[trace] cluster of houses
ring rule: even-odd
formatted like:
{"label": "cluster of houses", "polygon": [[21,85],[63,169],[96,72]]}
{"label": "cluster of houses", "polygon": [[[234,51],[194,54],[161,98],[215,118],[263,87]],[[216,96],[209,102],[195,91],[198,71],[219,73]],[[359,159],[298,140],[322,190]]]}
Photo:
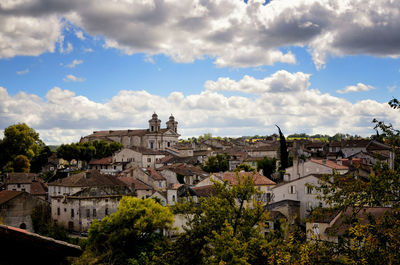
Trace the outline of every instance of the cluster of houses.
{"label": "cluster of houses", "polygon": [[[314,208],[325,205],[317,196],[316,192],[309,184],[317,185],[322,175],[356,173],[367,176],[371,173],[372,167],[377,161],[383,161],[393,168],[394,156],[391,147],[374,140],[347,140],[328,142],[317,142],[306,140],[288,141],[288,150],[293,158],[293,165],[286,169],[283,180],[271,176],[265,177],[262,171],[254,173],[232,171],[241,163],[256,168],[257,162],[265,157],[279,160],[280,146],[276,135],[254,142],[241,138],[224,140],[218,139],[208,139],[201,142],[180,142],[176,120],[171,114],[165,128],[161,128],[161,122],[158,118],[157,114],[153,114],[147,129],[133,130],[96,131],[92,134],[81,138],[81,142],[101,140],[108,142],[117,141],[124,147],[109,157],[91,161],[86,168],[75,174],[69,174],[65,177],[46,184],[37,174],[21,173],[7,174],[3,180],[0,193],[0,220],[5,224],[33,231],[32,224],[29,217],[35,207],[46,205],[51,209],[51,217],[53,221],[74,232],[86,232],[94,219],[101,219],[117,210],[120,199],[124,196],[135,196],[141,198],[154,198],[163,205],[171,205],[190,196],[195,200],[201,197],[213,196],[214,192],[212,186],[214,182],[226,182],[230,185],[237,185],[237,175],[251,177],[261,193],[258,199],[263,201],[270,212],[271,222],[268,227],[273,230],[274,219],[283,218],[291,224],[297,219],[304,220]],[[201,166],[208,158],[219,154],[227,154],[229,158],[229,170],[225,172],[209,173],[202,170]],[[335,215],[318,223],[307,224],[311,231],[323,237],[326,230],[336,224],[340,218]],[[53,156],[44,170],[58,170],[62,168]],[[79,168],[83,165],[76,162],[74,166]],[[180,222],[179,226],[184,225],[184,221],[177,218]]]}

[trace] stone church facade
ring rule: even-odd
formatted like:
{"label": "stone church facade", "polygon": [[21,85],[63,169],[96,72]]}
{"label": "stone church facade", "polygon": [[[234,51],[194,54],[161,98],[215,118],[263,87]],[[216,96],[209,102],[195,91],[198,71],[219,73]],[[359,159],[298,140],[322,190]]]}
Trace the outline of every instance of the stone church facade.
{"label": "stone church facade", "polygon": [[125,130],[118,130],[96,131],[89,135],[81,138],[80,142],[92,142],[98,140],[98,141],[102,140],[108,142],[119,142],[125,147],[142,147],[157,150],[164,150],[169,147],[174,146],[178,141],[179,135],[177,131],[177,127],[178,123],[172,115],[171,115],[166,123],[166,128],[161,128],[161,120],[158,119],[158,115],[154,113],[149,121],[149,129]]}

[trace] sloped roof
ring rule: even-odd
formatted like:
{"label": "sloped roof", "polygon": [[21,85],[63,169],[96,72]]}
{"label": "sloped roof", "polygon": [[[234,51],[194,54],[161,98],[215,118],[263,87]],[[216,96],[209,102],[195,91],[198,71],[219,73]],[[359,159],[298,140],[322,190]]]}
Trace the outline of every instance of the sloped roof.
{"label": "sloped roof", "polygon": [[52,182],[47,185],[51,186],[58,186],[77,187],[100,186],[124,186],[125,184],[114,176],[102,174],[96,170],[88,170],[90,171],[85,171],[77,174],[71,175],[65,178]]}
{"label": "sloped roof", "polygon": [[35,173],[8,173],[6,177],[6,181],[4,181],[8,184],[22,184],[31,183],[34,181],[43,181],[42,179],[38,177],[39,175]]}
{"label": "sloped roof", "polygon": [[325,159],[312,159],[309,161],[328,167],[337,170],[344,170],[348,169],[348,167],[343,165],[340,165],[336,163],[333,161]]}
{"label": "sloped roof", "polygon": [[215,195],[216,194],[216,190],[213,187],[213,185],[205,185],[207,186],[194,187],[190,188],[198,195],[196,196],[205,197],[210,197]]}
{"label": "sloped roof", "polygon": [[258,173],[248,172],[224,172],[226,173],[222,173],[222,180],[227,181],[232,185],[237,185],[238,183],[238,176],[243,177],[252,177],[253,181],[256,186],[271,185],[276,185],[276,183],[268,178]]}
{"label": "sloped roof", "polygon": [[0,192],[0,205],[18,196],[24,192],[20,191],[13,191],[5,190]]}
{"label": "sloped roof", "polygon": [[147,169],[146,167],[146,171],[150,176],[152,178],[155,180],[166,180],[159,172],[152,168],[148,167]]}
{"label": "sloped roof", "polygon": [[165,155],[165,152],[160,151],[156,150],[143,147],[136,147],[133,146],[129,148],[144,155]]}
{"label": "sloped roof", "polygon": [[91,161],[89,164],[92,165],[107,165],[112,164],[112,156],[108,156],[110,157],[107,157]]}
{"label": "sloped roof", "polygon": [[30,194],[33,195],[46,195],[46,191],[48,190],[46,184],[41,182],[33,182],[30,187]]}
{"label": "sloped roof", "polygon": [[140,180],[134,177],[118,177],[118,179],[126,184],[126,185],[131,186],[132,186],[133,183],[135,188],[137,190],[152,190],[153,188]]}

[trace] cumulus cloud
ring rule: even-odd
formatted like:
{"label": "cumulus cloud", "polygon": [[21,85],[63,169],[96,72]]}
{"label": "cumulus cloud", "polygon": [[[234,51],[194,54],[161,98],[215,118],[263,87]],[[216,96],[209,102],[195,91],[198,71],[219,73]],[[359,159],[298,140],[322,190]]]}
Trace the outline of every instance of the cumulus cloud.
{"label": "cumulus cloud", "polygon": [[83,78],[77,77],[71,74],[68,75],[64,78],[63,79],[64,82],[82,82],[86,80]]}
{"label": "cumulus cloud", "polygon": [[343,90],[337,90],[336,92],[340,94],[343,94],[352,92],[356,92],[367,91],[375,89],[374,87],[370,85],[366,85],[362,83],[357,83],[357,85],[346,86]]}
{"label": "cumulus cloud", "polygon": [[82,40],[85,40],[86,39],[82,31],[76,31],[75,33],[76,37]]}
{"label": "cumulus cloud", "polygon": [[[291,73],[284,71],[279,71],[262,79],[246,76],[237,81],[221,78],[215,81],[206,81],[204,90],[200,93],[185,95],[181,92],[173,92],[167,96],[160,96],[144,91],[121,90],[112,98],[104,102],[97,102],[68,90],[56,87],[50,90],[44,98],[22,92],[11,96],[5,88],[0,87],[0,130],[16,122],[25,122],[40,132],[46,143],[56,143],[76,141],[94,130],[148,128],[147,122],[155,110],[163,122],[167,121],[169,114],[173,113],[179,123],[179,132],[184,138],[209,132],[220,136],[263,135],[276,133],[275,124],[279,124],[286,134],[297,132],[333,134],[340,132],[363,135],[373,135],[371,122],[373,118],[393,123],[394,127],[399,127],[400,113],[390,108],[387,103],[382,103],[372,100],[364,100],[353,103],[345,99],[331,95],[309,87],[309,75],[304,73]],[[220,91],[241,91],[254,95],[254,97],[238,96],[226,96]]]}
{"label": "cumulus cloud", "polygon": [[[213,1],[205,1],[201,0],[185,1],[172,0],[168,1],[134,1],[122,0],[116,1],[96,0],[82,1],[74,0],[49,2],[44,0],[23,0],[8,2],[0,7],[0,57],[12,57],[16,55],[37,55],[47,51],[54,52],[54,43],[61,38],[63,21],[74,24],[84,31],[75,31],[77,37],[83,39],[85,34],[105,37],[105,47],[120,49],[129,54],[144,53],[150,56],[163,53],[178,62],[187,62],[208,57],[215,58],[215,65],[222,67],[253,67],[281,62],[286,63],[296,63],[296,57],[286,48],[293,46],[307,47],[318,69],[324,66],[329,56],[340,56],[348,54],[364,54],[378,56],[398,57],[400,53],[400,2],[388,0],[376,1],[355,0],[349,1],[313,0],[298,0],[294,1],[276,0],[264,5],[262,0],[236,1],[227,0]],[[72,43],[61,46],[60,50],[66,52],[73,49]]]}
{"label": "cumulus cloud", "polygon": [[79,60],[75,59],[69,64],[65,66],[69,68],[74,68],[75,66],[83,63],[83,60]]}

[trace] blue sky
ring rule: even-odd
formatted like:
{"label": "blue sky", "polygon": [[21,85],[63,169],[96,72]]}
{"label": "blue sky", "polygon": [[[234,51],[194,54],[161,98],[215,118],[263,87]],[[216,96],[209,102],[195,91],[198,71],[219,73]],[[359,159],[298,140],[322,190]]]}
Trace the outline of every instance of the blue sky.
{"label": "blue sky", "polygon": [[400,112],[388,108],[387,102],[398,95],[400,83],[400,4],[389,1],[315,1],[311,0],[285,1],[276,0],[263,5],[262,1],[156,1],[88,1],[84,4],[79,1],[61,1],[22,0],[4,2],[0,7],[0,110],[0,130],[19,122],[25,122],[39,132],[46,143],[55,144],[77,141],[94,130],[144,128],[155,110],[164,123],[172,112],[179,123],[179,131],[183,138],[200,135],[207,132],[220,136],[263,135],[275,133],[274,124],[279,124],[286,134],[298,132],[330,134],[341,132],[367,136],[373,134],[371,121],[374,117],[400,126]]}

